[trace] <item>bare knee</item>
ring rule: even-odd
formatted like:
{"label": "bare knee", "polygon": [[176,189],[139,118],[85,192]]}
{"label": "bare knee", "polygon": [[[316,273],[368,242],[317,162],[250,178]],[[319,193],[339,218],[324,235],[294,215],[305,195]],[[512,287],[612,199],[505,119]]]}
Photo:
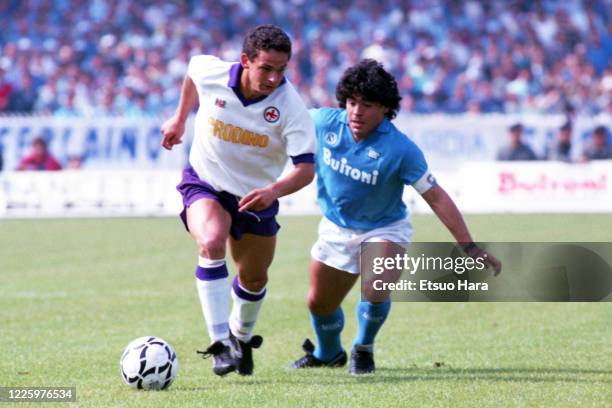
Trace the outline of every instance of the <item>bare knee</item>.
{"label": "bare knee", "polygon": [[263,274],[258,274],[258,276],[249,276],[248,274],[242,273],[241,274],[239,270],[239,283],[243,288],[253,292],[259,292],[265,288],[268,282],[267,273]]}
{"label": "bare knee", "polygon": [[196,242],[198,249],[199,255],[205,258],[210,259],[223,259],[225,256],[225,240],[219,236],[214,236],[206,235],[197,238]]}

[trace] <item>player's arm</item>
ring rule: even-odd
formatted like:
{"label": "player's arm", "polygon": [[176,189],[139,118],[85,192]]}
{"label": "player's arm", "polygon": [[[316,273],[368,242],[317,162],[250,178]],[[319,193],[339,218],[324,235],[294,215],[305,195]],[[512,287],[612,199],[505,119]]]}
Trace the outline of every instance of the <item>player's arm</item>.
{"label": "player's arm", "polygon": [[467,243],[474,242],[472,238],[461,214],[456,206],[450,197],[443,188],[438,185],[435,185],[423,193],[422,196],[440,220],[447,228],[451,233],[458,243]]}
{"label": "player's arm", "polygon": [[294,168],[275,182],[263,188],[254,190],[250,192],[239,201],[239,211],[253,210],[257,211],[267,208],[278,198],[294,193],[312,182],[315,173],[314,156],[316,135],[313,120],[300,99],[299,102],[292,104],[294,111],[284,129],[284,137],[287,142],[286,151],[294,164]]}
{"label": "player's arm", "polygon": [[306,162],[296,163],[292,170],[283,177],[271,184],[263,188],[257,189],[252,191],[242,198],[239,203],[239,211],[253,210],[257,211],[262,210],[270,206],[278,198],[294,193],[312,182],[315,172],[315,168],[314,163]]}
{"label": "player's arm", "polygon": [[191,78],[186,73],[183,83],[180,96],[178,108],[174,116],[169,119],[162,125],[161,130],[163,138],[162,141],[162,146],[168,150],[171,150],[173,145],[182,143],[181,139],[185,129],[185,123],[189,114],[194,108],[198,99],[197,89]]}
{"label": "player's arm", "polygon": [[431,208],[436,215],[451,233],[456,240],[463,248],[468,255],[472,257],[483,257],[486,264],[493,267],[496,275],[501,271],[501,262],[492,255],[481,249],[474,243],[466,224],[460,212],[453,201],[444,189],[437,184],[425,191],[421,195]]}

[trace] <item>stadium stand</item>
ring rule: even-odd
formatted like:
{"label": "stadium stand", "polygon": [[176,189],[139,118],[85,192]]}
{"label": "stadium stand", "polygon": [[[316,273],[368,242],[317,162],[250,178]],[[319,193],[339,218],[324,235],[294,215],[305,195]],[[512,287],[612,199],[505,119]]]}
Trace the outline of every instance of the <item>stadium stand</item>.
{"label": "stadium stand", "polygon": [[119,115],[123,116],[168,115],[176,105],[181,81],[190,55],[209,52],[235,61],[241,46],[240,39],[245,27],[268,22],[280,25],[294,37],[294,61],[288,73],[309,105],[334,104],[334,85],[345,68],[364,56],[379,59],[399,79],[404,111],[418,113],[451,113],[474,112],[595,114],[612,111],[612,13],[607,0],[535,1],[466,1],[436,0],[356,1],[292,0],[288,1],[218,0],[168,2],[157,0],[131,2],[114,0],[72,1],[7,0],[0,3],[0,112],[36,113],[63,116]]}

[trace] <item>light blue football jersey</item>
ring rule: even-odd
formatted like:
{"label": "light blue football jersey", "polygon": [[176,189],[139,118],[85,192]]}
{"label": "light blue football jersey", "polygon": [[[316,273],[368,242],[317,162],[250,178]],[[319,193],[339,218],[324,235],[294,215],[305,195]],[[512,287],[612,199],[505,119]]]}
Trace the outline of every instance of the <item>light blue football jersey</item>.
{"label": "light blue football jersey", "polygon": [[[417,145],[402,133],[386,118],[382,122],[375,131],[359,143],[355,142],[349,127],[346,109],[320,108],[309,111],[315,123],[317,140],[316,169],[317,179],[318,201],[324,216],[341,227],[360,230],[370,230],[388,225],[407,216],[407,210],[402,198],[405,185],[413,185],[428,175],[428,168],[424,155]],[[429,176],[431,184],[435,183],[433,177]]]}

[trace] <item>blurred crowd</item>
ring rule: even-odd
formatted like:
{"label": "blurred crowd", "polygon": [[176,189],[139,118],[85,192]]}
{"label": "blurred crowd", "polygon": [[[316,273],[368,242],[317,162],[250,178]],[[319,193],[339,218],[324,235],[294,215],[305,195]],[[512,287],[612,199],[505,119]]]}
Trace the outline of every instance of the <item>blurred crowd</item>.
{"label": "blurred crowd", "polygon": [[161,0],[93,0],[85,2],[62,0],[2,0],[0,10],[0,112],[49,114],[58,116],[147,115],[167,116],[175,110],[181,84],[190,56],[203,53],[217,55],[227,60],[237,60],[245,30],[260,23],[274,23],[284,28],[294,40],[294,56],[287,74],[310,106],[335,104],[335,85],[344,69],[365,57],[379,59],[397,77],[403,98],[402,111],[421,113],[446,112],[566,113],[591,115],[612,111],[612,0],[475,1],[471,0],[335,0],[201,0],[168,2]]}

